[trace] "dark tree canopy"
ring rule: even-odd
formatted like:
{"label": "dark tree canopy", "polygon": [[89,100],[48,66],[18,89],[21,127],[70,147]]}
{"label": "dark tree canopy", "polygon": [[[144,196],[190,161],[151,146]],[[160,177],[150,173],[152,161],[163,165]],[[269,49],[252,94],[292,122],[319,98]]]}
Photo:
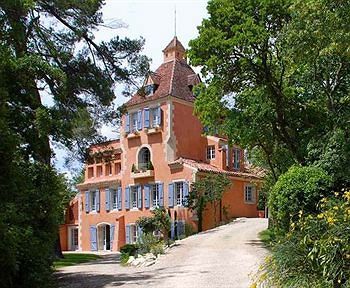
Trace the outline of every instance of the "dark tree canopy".
{"label": "dark tree canopy", "polygon": [[270,169],[275,179],[295,163],[304,165],[309,164],[320,165],[332,174],[339,187],[350,178],[349,168],[343,168],[350,155],[348,141],[349,137],[350,105],[350,58],[348,46],[350,35],[348,21],[350,6],[349,1],[310,0],[306,1],[297,0],[269,1],[211,0],[208,5],[209,18],[204,20],[199,28],[199,36],[190,42],[189,56],[192,64],[201,66],[207,83],[196,88],[199,95],[196,102],[196,111],[203,123],[212,127],[219,125],[221,132],[237,143],[250,149],[253,155]]}
{"label": "dark tree canopy", "polygon": [[0,287],[51,287],[51,266],[53,258],[54,244],[57,240],[58,227],[69,194],[66,181],[52,166],[52,144],[57,143],[71,150],[71,156],[82,160],[87,147],[101,139],[97,129],[112,119],[117,120],[120,112],[113,107],[115,85],[125,85],[127,93],[137,86],[138,81],[148,70],[148,59],[140,54],[144,43],[143,39],[133,40],[116,36],[109,41],[96,43],[93,34],[100,26],[104,25],[101,10],[104,1],[100,0],[81,1],[77,0],[1,0],[0,5],[0,210]]}

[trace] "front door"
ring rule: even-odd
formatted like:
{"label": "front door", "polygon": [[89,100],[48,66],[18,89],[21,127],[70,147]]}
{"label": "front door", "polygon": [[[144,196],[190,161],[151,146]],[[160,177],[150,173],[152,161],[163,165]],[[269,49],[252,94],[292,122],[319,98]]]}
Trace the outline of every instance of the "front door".
{"label": "front door", "polygon": [[103,225],[99,226],[98,233],[99,231],[99,250],[110,250],[110,225],[104,224],[106,225]]}

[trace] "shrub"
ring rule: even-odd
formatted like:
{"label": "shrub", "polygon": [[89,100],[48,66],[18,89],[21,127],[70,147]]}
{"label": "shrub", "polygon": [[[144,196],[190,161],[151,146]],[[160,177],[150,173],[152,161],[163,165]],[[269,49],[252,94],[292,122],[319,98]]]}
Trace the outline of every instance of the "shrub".
{"label": "shrub", "polygon": [[290,221],[296,220],[300,210],[307,214],[318,211],[316,205],[322,197],[328,194],[331,186],[331,179],[322,169],[314,167],[308,167],[292,166],[285,174],[281,175],[271,191],[269,197],[269,205],[274,227],[284,233],[290,229]]}
{"label": "shrub", "polygon": [[164,254],[164,243],[165,242],[161,241],[157,243],[151,247],[151,251],[149,251],[155,255],[162,254]]}
{"label": "shrub", "polygon": [[122,252],[120,256],[120,260],[121,264],[125,265],[128,261],[130,256],[128,253]]}
{"label": "shrub", "polygon": [[158,243],[158,239],[152,234],[154,233],[142,233],[138,240],[138,244],[139,250],[138,250],[140,254],[143,254],[151,252],[151,248],[157,244]]}
{"label": "shrub", "polygon": [[127,244],[123,246],[122,246],[120,250],[121,253],[128,254],[130,256],[135,256],[137,253],[139,247],[137,246],[139,245],[133,244]]}
{"label": "shrub", "polygon": [[344,287],[350,287],[350,210],[350,191],[344,193],[340,198],[337,192],[334,197],[322,199],[319,205],[320,212],[310,215],[300,214],[299,219],[295,222],[291,223],[291,231],[276,244],[273,249],[271,258],[265,263],[264,268],[262,279],[266,286],[281,287],[325,287],[332,287],[337,288]]}
{"label": "shrub", "polygon": [[185,235],[186,237],[190,236],[194,234],[194,229],[192,225],[186,222],[185,225]]}

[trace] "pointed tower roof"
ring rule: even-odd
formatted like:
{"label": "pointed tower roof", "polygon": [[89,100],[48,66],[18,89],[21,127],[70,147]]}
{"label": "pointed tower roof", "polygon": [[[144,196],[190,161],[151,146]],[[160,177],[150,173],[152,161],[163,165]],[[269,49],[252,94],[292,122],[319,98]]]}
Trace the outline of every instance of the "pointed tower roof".
{"label": "pointed tower roof", "polygon": [[185,49],[181,42],[178,40],[177,36],[174,36],[174,37],[169,43],[163,50],[162,52],[164,53],[174,49],[178,50],[182,52],[185,52]]}
{"label": "pointed tower roof", "polygon": [[160,65],[156,71],[151,73],[146,80],[144,85],[148,85],[145,83],[152,83],[156,85],[155,89],[153,94],[147,96],[137,92],[126,104],[128,106],[134,105],[169,96],[171,96],[182,99],[186,101],[193,102],[195,98],[192,92],[192,87],[200,82],[200,78],[187,63],[184,57],[185,49],[179,40],[175,36],[163,51],[164,55],[164,62]]}

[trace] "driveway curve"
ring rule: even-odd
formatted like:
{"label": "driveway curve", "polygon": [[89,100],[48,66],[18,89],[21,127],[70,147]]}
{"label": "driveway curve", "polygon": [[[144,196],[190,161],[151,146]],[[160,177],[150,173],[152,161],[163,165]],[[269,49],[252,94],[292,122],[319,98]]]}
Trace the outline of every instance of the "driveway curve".
{"label": "driveway curve", "polygon": [[178,288],[197,287],[221,287],[248,288],[251,282],[250,275],[255,273],[262,262],[267,253],[258,237],[258,233],[267,228],[267,219],[247,218],[239,218],[233,222],[202,233],[197,234],[177,242],[178,244],[158,259],[154,266],[137,268],[131,267],[123,267],[119,265],[119,256],[115,254],[106,255],[103,259],[79,265],[62,268],[57,274],[59,287],[73,288],[132,287]]}

